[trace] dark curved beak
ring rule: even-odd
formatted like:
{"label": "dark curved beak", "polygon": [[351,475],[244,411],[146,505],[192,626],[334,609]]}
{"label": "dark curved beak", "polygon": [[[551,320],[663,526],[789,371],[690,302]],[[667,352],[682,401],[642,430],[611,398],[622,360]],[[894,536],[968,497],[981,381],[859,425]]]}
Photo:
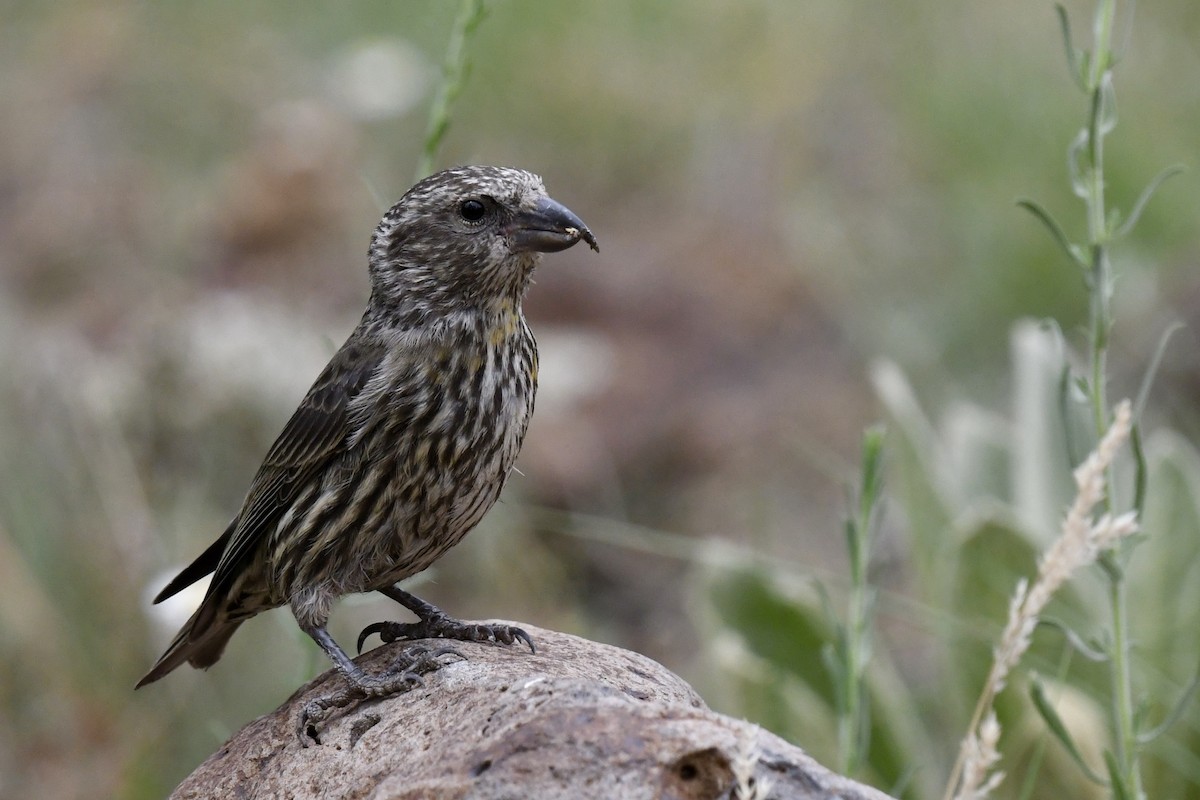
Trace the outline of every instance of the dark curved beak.
{"label": "dark curved beak", "polygon": [[540,200],[532,210],[521,210],[504,228],[513,250],[520,252],[556,252],[567,249],[582,240],[598,253],[598,244],[592,232],[572,211],[546,196]]}

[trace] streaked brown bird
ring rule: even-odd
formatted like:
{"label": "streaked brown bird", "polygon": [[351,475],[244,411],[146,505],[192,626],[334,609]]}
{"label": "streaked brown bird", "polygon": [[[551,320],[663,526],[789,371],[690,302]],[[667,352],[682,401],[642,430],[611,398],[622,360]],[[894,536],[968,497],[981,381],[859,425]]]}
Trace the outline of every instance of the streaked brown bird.
{"label": "streaked brown bird", "polygon": [[215,663],[240,623],[263,611],[288,604],[300,626],[328,655],[358,697],[389,695],[412,685],[418,653],[381,675],[364,674],[325,629],[334,600],[346,594],[379,590],[417,615],[417,623],[381,622],[368,627],[358,641],[375,632],[385,640],[426,638],[533,643],[519,627],[461,623],[394,585],[423,570],[466,535],[495,502],[514,464],[533,411],[537,377],[537,348],[521,307],[540,253],[562,251],[582,240],[598,250],[594,235],[575,214],[549,197],[539,176],[513,168],[470,166],[441,171],[417,183],[384,215],[369,247],[370,298],[361,321],[315,382],[267,454],[238,513],[223,534],[158,594],[156,604],[213,572],[202,603],[137,687],[156,681],[185,662],[202,669]]}

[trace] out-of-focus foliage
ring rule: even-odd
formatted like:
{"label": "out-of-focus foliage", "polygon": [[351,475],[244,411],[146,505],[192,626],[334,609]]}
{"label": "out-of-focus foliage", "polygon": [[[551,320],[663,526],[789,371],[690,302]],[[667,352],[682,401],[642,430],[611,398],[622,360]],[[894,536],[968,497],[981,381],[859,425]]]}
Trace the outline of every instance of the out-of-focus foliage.
{"label": "out-of-focus foliage", "polygon": [[[991,661],[991,648],[1006,619],[1008,600],[1018,579],[1036,571],[1035,558],[1060,523],[1054,512],[1069,502],[1069,488],[1046,479],[1042,464],[1065,463],[1061,453],[1030,456],[1022,451],[1067,440],[1058,405],[1033,388],[1056,384],[1063,347],[1055,333],[1023,324],[1013,333],[1016,398],[1011,418],[1005,420],[977,407],[958,407],[935,429],[914,409],[911,388],[893,364],[879,365],[874,374],[892,426],[893,470],[903,519],[945,519],[943,526],[922,533],[908,529],[914,575],[922,562],[932,564],[930,579],[912,581],[915,595],[889,614],[885,598],[881,617],[893,636],[910,637],[915,624],[926,647],[902,697],[912,695],[925,736],[902,738],[911,747],[902,764],[937,764],[954,754],[946,747],[947,727],[962,723],[975,699]],[[1153,433],[1145,447],[1148,471],[1144,534],[1131,566],[1131,622],[1138,644],[1135,666],[1150,719],[1167,716],[1194,674],[1200,645],[1195,594],[1200,588],[1200,476],[1197,450],[1171,432]],[[784,636],[797,648],[822,635],[813,633],[810,616],[824,613],[814,595],[794,595],[773,613],[738,611],[772,585],[764,574],[751,579],[722,574],[712,595],[723,624],[739,631],[775,682],[750,681],[749,702],[795,724],[832,701],[828,675],[791,651],[755,647],[759,638]],[[1102,774],[1103,712],[1110,691],[1104,664],[1089,663],[1069,646],[1057,626],[1039,635],[1028,659],[1034,672],[1070,679],[1054,691],[1055,702],[1077,746]],[[1013,760],[1004,767],[1019,774],[1035,759],[1042,759],[1034,797],[1053,796],[1051,790],[1075,796],[1108,796],[1083,780],[1079,771],[1047,737],[1028,701],[1010,691],[1001,709],[1006,728],[1013,728],[1005,746]],[[1146,782],[1152,796],[1189,796],[1197,790],[1200,709],[1189,703],[1173,726],[1151,747]],[[1061,590],[1049,616],[1087,640],[1106,629],[1109,611],[1100,582],[1095,575]],[[896,785],[895,760],[890,748],[873,743],[872,774],[883,785]],[[876,740],[905,733],[889,715],[872,717]],[[1011,780],[999,795],[1017,797],[1023,784]],[[871,668],[890,677],[893,668],[886,660]],[[913,743],[932,743],[935,750],[913,753]],[[922,462],[916,455],[938,454],[938,463]],[[813,750],[819,754],[832,743],[820,740]],[[1039,431],[1040,441],[1025,436],[1022,431]],[[1133,466],[1126,463],[1120,473],[1127,479]],[[1094,640],[1086,651],[1101,650]],[[891,641],[903,653],[907,644]],[[798,696],[808,703],[788,703]]]}
{"label": "out-of-focus foliage", "polygon": [[[1089,101],[1085,125],[1068,150],[1070,182],[1086,213],[1087,234],[1069,234],[1041,202],[1021,200],[1060,245],[1086,286],[1090,310],[1087,332],[1075,339],[1053,323],[1019,322],[1012,327],[1011,417],[967,401],[950,406],[941,425],[931,425],[904,370],[888,359],[873,367],[874,382],[893,428],[894,474],[909,554],[898,566],[912,572],[904,587],[923,604],[928,618],[924,672],[940,680],[924,703],[919,680],[899,692],[916,700],[932,751],[907,755],[904,764],[936,764],[948,757],[945,729],[968,715],[970,736],[993,706],[1000,715],[1005,763],[992,767],[991,755],[968,755],[968,749],[996,752],[996,742],[965,741],[944,796],[985,785],[986,774],[960,772],[965,757],[1018,777],[1002,784],[998,796],[1190,796],[1200,789],[1199,708],[1193,700],[1200,683],[1200,618],[1188,599],[1200,581],[1200,528],[1194,516],[1200,504],[1200,476],[1188,472],[1200,454],[1173,432],[1147,437],[1146,401],[1158,387],[1158,368],[1178,325],[1143,319],[1158,330],[1159,344],[1144,356],[1130,456],[1098,477],[1105,513],[1145,517],[1139,537],[1102,556],[1092,582],[1077,580],[1055,595],[1052,606],[1032,614],[1054,635],[1040,638],[1024,658],[1033,675],[1020,682],[1029,694],[997,694],[1014,681],[988,667],[1002,659],[998,634],[1019,609],[1007,599],[1034,575],[1065,574],[1064,551],[1048,552],[1076,491],[1084,498],[1082,471],[1071,474],[1108,425],[1108,402],[1111,381],[1113,300],[1125,290],[1126,270],[1111,273],[1113,258],[1157,189],[1182,169],[1173,166],[1148,179],[1136,200],[1114,201],[1105,177],[1112,168],[1103,148],[1117,121],[1109,51],[1117,4],[1103,0],[1096,6],[1093,50],[1076,50],[1065,8],[1058,9],[1072,73]],[[819,609],[802,595],[785,602],[785,614],[737,614],[740,599],[762,593],[770,585],[765,572],[758,584],[730,593],[730,576],[718,575],[709,594],[721,623],[765,659],[766,668],[739,693],[757,706],[780,709],[787,720],[841,705],[826,675],[796,668],[797,659],[753,647],[764,634],[809,639],[812,625],[796,623]],[[871,779],[917,797],[929,795],[929,786],[903,783],[890,748],[878,746],[867,758]],[[846,592],[852,609],[865,597],[857,558]],[[895,730],[895,719],[874,719],[871,736]],[[1153,591],[1160,586],[1185,597],[1181,618],[1174,599]],[[846,743],[841,741],[826,758],[845,757]],[[890,661],[879,660],[873,671],[891,675]]]}
{"label": "out-of-focus foliage", "polygon": [[[1077,123],[1049,4],[786,2],[506,0],[489,4],[441,163],[496,162],[530,167],[598,233],[602,256],[565,252],[540,272],[527,307],[543,353],[538,411],[506,501],[418,588],[459,616],[524,618],[644,650],[696,681],[722,710],[758,717],[821,757],[837,726],[814,687],[824,616],[754,572],[722,578],[723,624],[695,623],[683,547],[637,549],[601,540],[533,506],[548,505],[690,537],[731,541],[775,563],[801,563],[838,594],[841,473],[877,408],[866,365],[879,357],[897,365],[882,396],[892,424],[893,491],[911,537],[882,530],[878,641],[868,679],[878,779],[934,786],[1004,602],[990,563],[1023,568],[1064,501],[1042,444],[1024,442],[1018,421],[1041,421],[1046,407],[1019,398],[1029,354],[1007,370],[1007,334],[1016,318],[1054,316],[1069,334],[1085,315],[1078,277],[1012,201],[1034,195],[1050,208],[1069,204],[1060,141]],[[151,615],[146,597],[223,529],[263,452],[366,301],[365,244],[380,212],[410,184],[455,8],[439,0],[337,4],[72,2],[6,4],[0,32],[0,450],[0,797],[160,797],[233,729],[274,706],[326,663],[282,610],[249,622],[210,673],[183,671],[135,695],[131,689],[187,610]],[[1192,160],[1200,116],[1197,52],[1200,6],[1169,0],[1140,10],[1122,83],[1121,129],[1108,143],[1110,193],[1131,198],[1162,164]],[[1122,264],[1114,366],[1145,364],[1167,322],[1195,317],[1198,186],[1192,173],[1165,186],[1148,208]],[[1157,655],[1139,665],[1154,697],[1169,697],[1183,678],[1196,614],[1194,555],[1159,553],[1151,542],[1136,560],[1139,647]],[[1185,437],[1147,440],[1152,471],[1146,530],[1195,526],[1196,462]],[[1188,332],[1169,352],[1153,403],[1183,433],[1195,433],[1196,347]],[[1194,781],[1195,717],[1150,751],[1165,775]],[[369,600],[342,603],[332,630],[341,642],[394,608]],[[712,645],[734,673],[772,676],[744,696],[713,667]],[[1092,597],[1064,599],[1061,614],[1086,626]],[[754,620],[796,617],[795,643]],[[1057,644],[1038,642],[1047,675],[1058,676]],[[1136,391],[1138,370],[1114,376],[1114,395]],[[932,650],[927,642],[946,629],[962,647]],[[732,644],[723,626],[743,628],[747,642]],[[969,665],[949,683],[948,659]],[[977,501],[988,493],[1013,513]]]}
{"label": "out-of-focus foliage", "polygon": [[[875,382],[889,419],[895,516],[903,520],[907,551],[903,560],[877,565],[885,579],[903,569],[905,593],[878,600],[882,641],[873,650],[869,672],[873,680],[872,739],[864,777],[882,787],[907,786],[906,797],[931,797],[954,752],[954,738],[980,692],[1016,581],[1036,572],[1036,558],[1057,531],[1072,490],[1064,482],[1047,480],[1046,463],[1069,475],[1061,445],[1068,438],[1053,388],[1061,374],[1062,342],[1056,332],[1021,323],[1013,333],[1014,400],[1009,416],[962,403],[934,426],[914,404],[911,386],[892,362],[874,368]],[[816,757],[832,764],[837,756],[833,727],[834,687],[817,653],[831,635],[821,594],[781,585],[781,567],[717,570],[705,581],[729,674],[724,702],[806,743]],[[1197,670],[1200,653],[1200,453],[1177,434],[1161,430],[1145,442],[1148,487],[1142,541],[1134,552],[1129,578],[1131,627],[1136,640],[1134,663],[1145,731],[1172,714]],[[1104,774],[1105,710],[1110,700],[1107,666],[1082,655],[1101,652],[1110,612],[1098,571],[1060,590],[1026,661],[1027,668],[1053,681],[1050,697],[1078,749],[1096,772]],[[1108,792],[1090,783],[1037,719],[1031,700],[1020,690],[1006,692],[998,709],[1006,732],[1003,769],[1016,776],[1003,783],[997,797],[1021,797],[1025,772],[1035,770],[1033,797],[1108,797]],[[1200,788],[1200,705],[1193,702],[1147,751],[1144,779],[1149,796],[1187,797]],[[1119,484],[1128,485],[1133,466],[1128,459],[1119,468]],[[941,520],[937,528],[914,529],[913,520]],[[1085,650],[1070,646],[1065,630],[1077,635]],[[893,655],[902,658],[899,681]],[[828,734],[805,739],[814,728]]]}

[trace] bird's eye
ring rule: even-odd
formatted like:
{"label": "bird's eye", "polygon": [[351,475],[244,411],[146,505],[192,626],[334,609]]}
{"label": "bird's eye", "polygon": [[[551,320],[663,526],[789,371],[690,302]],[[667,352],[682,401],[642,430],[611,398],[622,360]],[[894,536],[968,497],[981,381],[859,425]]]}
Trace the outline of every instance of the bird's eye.
{"label": "bird's eye", "polygon": [[483,203],[475,199],[469,199],[462,202],[459,207],[459,212],[463,219],[470,222],[476,222],[483,218],[486,212],[486,209]]}

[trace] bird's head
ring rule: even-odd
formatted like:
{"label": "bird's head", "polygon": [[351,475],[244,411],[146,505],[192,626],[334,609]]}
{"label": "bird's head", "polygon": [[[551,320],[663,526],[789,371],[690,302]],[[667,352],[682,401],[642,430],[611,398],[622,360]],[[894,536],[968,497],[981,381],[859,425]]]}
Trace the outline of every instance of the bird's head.
{"label": "bird's head", "polygon": [[521,299],[540,253],[562,251],[582,240],[598,250],[594,235],[575,214],[549,197],[539,176],[519,169],[488,166],[467,166],[440,171],[418,182],[384,216],[373,236],[369,254],[373,304],[381,311],[423,317],[471,307],[483,308],[497,300]]}

